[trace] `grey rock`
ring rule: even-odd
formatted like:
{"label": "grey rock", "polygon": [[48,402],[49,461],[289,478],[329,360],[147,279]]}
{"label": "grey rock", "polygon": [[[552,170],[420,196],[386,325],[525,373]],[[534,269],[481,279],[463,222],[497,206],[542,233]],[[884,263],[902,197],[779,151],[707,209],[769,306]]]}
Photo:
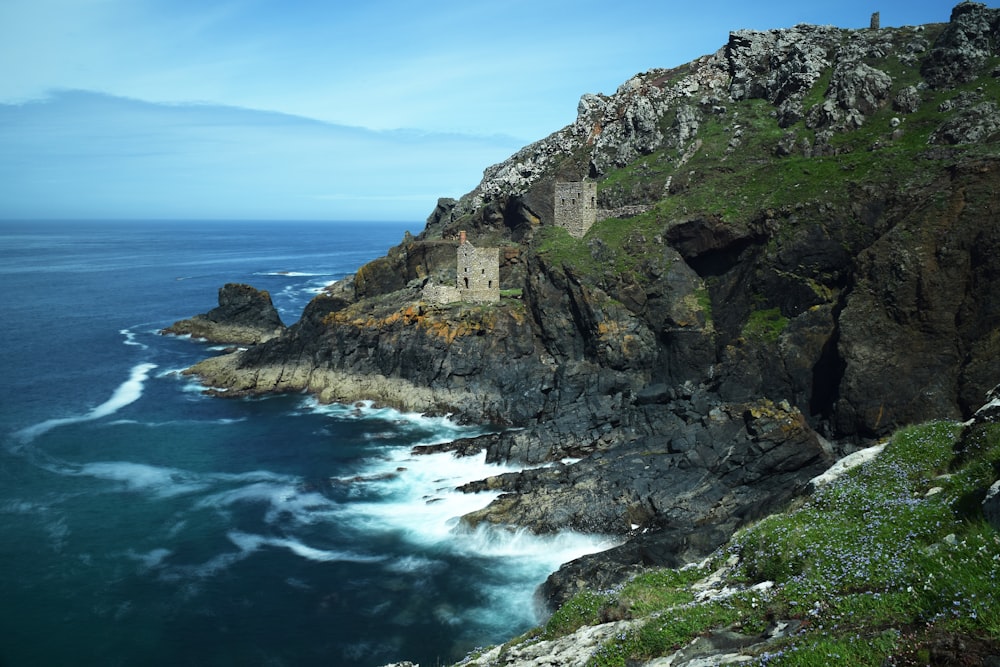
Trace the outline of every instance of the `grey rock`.
{"label": "grey rock", "polygon": [[988,523],[996,530],[1000,530],[1000,480],[996,480],[987,491],[986,496],[982,504],[982,508],[984,516]]}
{"label": "grey rock", "polygon": [[957,113],[931,135],[930,144],[946,144],[950,145],[978,143],[985,141],[1000,131],[1000,108],[994,101],[985,101]]}
{"label": "grey rock", "polygon": [[894,109],[903,113],[912,113],[918,110],[922,102],[921,96],[919,90],[914,86],[906,86],[898,92],[893,102]]}
{"label": "grey rock", "polygon": [[604,642],[632,627],[634,623],[627,620],[590,626],[585,626],[572,633],[554,640],[532,641],[520,643],[505,647],[496,647],[479,656],[477,664],[499,667],[511,666],[524,667],[584,667]]}
{"label": "grey rock", "polygon": [[809,126],[819,128],[832,126],[850,128],[861,127],[865,117],[872,114],[885,104],[892,87],[892,80],[889,75],[864,63],[847,61],[838,63],[834,69],[829,90],[825,102],[814,109],[809,116]]}
{"label": "grey rock", "polygon": [[734,100],[761,98],[777,104],[789,99],[801,99],[811,88],[830,64],[829,57],[839,39],[840,31],[830,26],[800,25],[790,29],[763,31],[741,30],[731,33],[725,52],[732,81],[730,93]]}
{"label": "grey rock", "polygon": [[236,344],[257,344],[277,337],[285,328],[268,292],[258,290],[246,284],[230,283],[220,288],[218,294],[218,307],[189,319],[178,321],[160,332],[165,333],[198,337],[215,343]]}
{"label": "grey rock", "polygon": [[922,76],[933,86],[940,87],[970,81],[977,77],[990,58],[997,54],[998,37],[1000,37],[1000,10],[989,8],[983,3],[973,2],[962,2],[953,8],[949,23],[936,41],[921,69]]}

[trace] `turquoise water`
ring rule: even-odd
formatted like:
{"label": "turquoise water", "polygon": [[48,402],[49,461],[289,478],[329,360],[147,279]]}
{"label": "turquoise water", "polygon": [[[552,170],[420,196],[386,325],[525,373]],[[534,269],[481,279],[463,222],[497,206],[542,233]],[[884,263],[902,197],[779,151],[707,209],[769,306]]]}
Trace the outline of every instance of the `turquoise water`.
{"label": "turquoise water", "polygon": [[560,563],[603,546],[597,538],[569,534],[545,539],[499,529],[469,534],[457,525],[457,516],[487,504],[494,496],[458,494],[457,484],[503,471],[477,457],[412,456],[410,447],[483,432],[442,419],[361,406],[324,406],[303,395],[231,400],[207,397],[180,370],[215,352],[204,342],[156,334],[166,324],[214,307],[217,289],[226,282],[246,282],[270,292],[286,323],[293,323],[317,291],[398,243],[409,224],[119,222],[115,223],[0,223],[0,306],[5,314],[0,407],[0,665],[318,665],[371,666],[406,658],[430,665],[457,659],[476,646],[502,641],[538,622],[533,591]]}

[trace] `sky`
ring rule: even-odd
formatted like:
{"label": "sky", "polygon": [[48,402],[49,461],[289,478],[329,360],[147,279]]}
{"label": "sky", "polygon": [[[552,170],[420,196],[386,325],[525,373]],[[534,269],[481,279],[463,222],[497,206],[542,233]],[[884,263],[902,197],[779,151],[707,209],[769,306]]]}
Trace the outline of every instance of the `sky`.
{"label": "sky", "polygon": [[716,0],[677,2],[669,0],[364,0],[0,0],[0,219],[279,219],[423,221],[441,197],[458,197],[476,187],[485,168],[573,122],[581,94],[610,93],[636,73],[659,67],[675,67],[723,47],[731,30],[780,28],[805,23],[862,29],[879,10],[883,27],[947,21],[957,0],[840,0],[835,2]]}

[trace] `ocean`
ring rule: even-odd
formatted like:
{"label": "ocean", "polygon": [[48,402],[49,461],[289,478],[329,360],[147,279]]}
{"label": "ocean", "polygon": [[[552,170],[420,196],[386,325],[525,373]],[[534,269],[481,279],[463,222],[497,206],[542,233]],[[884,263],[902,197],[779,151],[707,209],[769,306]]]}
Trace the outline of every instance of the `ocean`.
{"label": "ocean", "polygon": [[269,291],[286,325],[295,322],[313,295],[401,241],[405,230],[420,231],[417,223],[123,222],[0,222],[0,304],[4,317],[4,341],[0,351],[0,620],[0,667],[59,665],[241,665],[370,667],[405,659],[431,666],[455,661],[478,646],[502,642],[540,621],[534,590],[561,563],[611,545],[603,537],[572,534],[542,537],[500,528],[467,531],[456,518],[488,504],[494,495],[456,493],[456,485],[514,468],[487,465],[483,457],[413,456],[411,447],[484,433],[488,428],[363,405],[321,405],[306,394],[232,400],[205,396],[196,381],[178,372],[219,351],[201,340],[157,334],[163,326],[215,307],[218,288],[227,282],[244,282]]}

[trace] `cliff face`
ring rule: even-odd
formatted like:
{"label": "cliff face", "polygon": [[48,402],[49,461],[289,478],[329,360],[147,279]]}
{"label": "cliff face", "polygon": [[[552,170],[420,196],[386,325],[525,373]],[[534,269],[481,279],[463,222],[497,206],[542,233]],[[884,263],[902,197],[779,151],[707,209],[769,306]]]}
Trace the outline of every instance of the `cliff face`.
{"label": "cliff face", "polygon": [[[520,427],[480,440],[491,459],[537,463],[579,458],[575,463],[482,482],[508,493],[469,520],[520,523],[543,532],[567,526],[630,536],[624,548],[566,567],[548,589],[555,601],[583,582],[619,577],[641,563],[673,563],[714,548],[737,526],[785,501],[838,453],[906,424],[934,417],[966,417],[1000,376],[1000,166],[998,152],[1000,11],[962,2],[945,25],[856,31],[810,26],[763,32],[737,31],[720,51],[673,70],[652,70],[630,79],[612,96],[584,95],[576,122],[486,171],[481,185],[460,200],[442,200],[423,230],[310,304],[300,321],[277,338],[240,353],[208,360],[192,370],[230,394],[308,389],[326,400],[374,399],[406,409],[455,413],[464,419]],[[501,287],[508,292],[499,305],[437,305],[419,301],[424,282],[454,280],[455,238],[461,229],[478,245],[501,245]],[[582,240],[551,225],[555,181],[596,179],[600,208],[636,215],[599,221]]]}

